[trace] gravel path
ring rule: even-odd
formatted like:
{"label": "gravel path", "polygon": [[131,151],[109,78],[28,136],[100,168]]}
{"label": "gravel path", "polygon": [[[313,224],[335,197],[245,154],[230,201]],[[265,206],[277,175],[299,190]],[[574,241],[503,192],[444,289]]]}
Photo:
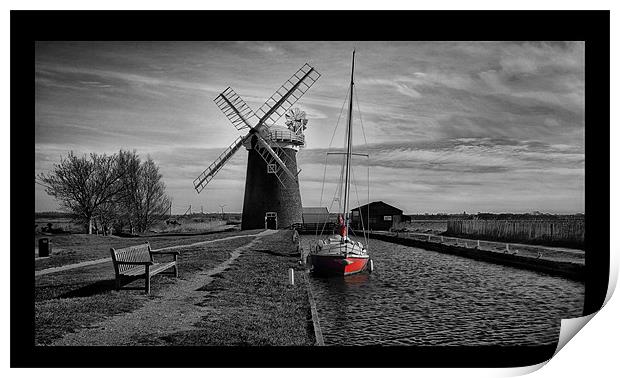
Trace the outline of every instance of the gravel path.
{"label": "gravel path", "polygon": [[[214,275],[227,269],[243,252],[252,248],[262,237],[278,232],[274,230],[266,230],[256,235],[252,242],[236,249],[232,252],[230,258],[214,268],[194,275],[186,279],[178,279],[178,283],[172,285],[159,295],[134,312],[120,314],[109,318],[73,333],[68,334],[56,341],[51,345],[64,346],[86,345],[85,346],[135,345],[134,336],[143,336],[150,333],[155,337],[194,329],[193,324],[200,320],[203,312],[202,307],[197,306],[205,293],[196,290],[212,282]],[[205,244],[213,241],[192,244],[188,246]],[[215,241],[220,241],[237,237],[221,238]],[[177,248],[181,246],[167,247],[165,249]]]}
{"label": "gravel path", "polygon": [[161,249],[153,249],[153,251],[160,251],[172,249],[184,248],[198,246],[215,242],[240,238],[246,238],[252,236],[262,236],[270,234],[274,230],[267,230],[258,234],[252,235],[242,235],[226,237],[212,240],[197,242],[189,244],[183,245],[178,245],[160,248]]}

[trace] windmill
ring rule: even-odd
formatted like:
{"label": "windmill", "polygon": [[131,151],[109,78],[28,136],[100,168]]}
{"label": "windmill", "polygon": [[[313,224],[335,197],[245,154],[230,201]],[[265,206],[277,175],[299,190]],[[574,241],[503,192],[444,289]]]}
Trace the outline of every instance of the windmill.
{"label": "windmill", "polygon": [[[250,229],[263,228],[266,213],[276,213],[278,225],[283,228],[302,222],[302,212],[301,199],[297,177],[299,173],[297,169],[296,153],[305,143],[304,131],[307,123],[305,112],[291,108],[319,78],[320,74],[312,67],[306,63],[294,74],[255,112],[229,86],[213,100],[238,131],[248,131],[244,136],[240,136],[209,166],[193,181],[194,187],[199,194],[232,156],[243,146],[248,150],[248,160],[242,218],[242,229]],[[286,114],[286,126],[275,125],[277,121]]]}

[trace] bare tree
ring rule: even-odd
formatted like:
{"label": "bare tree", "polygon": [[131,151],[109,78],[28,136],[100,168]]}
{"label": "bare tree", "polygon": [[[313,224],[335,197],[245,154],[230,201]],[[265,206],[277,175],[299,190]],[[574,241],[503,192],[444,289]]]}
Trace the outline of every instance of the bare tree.
{"label": "bare tree", "polygon": [[92,234],[93,224],[93,218],[102,205],[113,201],[122,191],[121,179],[123,173],[119,166],[116,155],[109,156],[92,153],[88,156],[78,157],[71,151],[66,158],[61,158],[60,163],[55,165],[49,174],[42,173],[37,176],[46,188],[46,192],[60,201],[63,207],[71,211],[74,216],[84,225],[89,234]]}
{"label": "bare tree", "polygon": [[131,152],[121,150],[119,153],[119,165],[121,165],[121,170],[125,173],[122,179],[123,192],[119,194],[119,203],[123,203],[122,210],[122,219],[126,219],[129,223],[132,233],[136,230],[139,232],[144,232],[157,220],[162,218],[166,213],[170,205],[170,199],[165,192],[165,185],[162,180],[162,176],[159,172],[159,168],[149,156],[147,160],[142,162],[135,151]]}
{"label": "bare tree", "polygon": [[109,235],[111,231],[113,225],[116,220],[120,218],[119,213],[121,213],[122,206],[119,206],[118,202],[114,200],[105,203],[100,206],[96,211],[94,217],[95,222],[97,231],[101,231],[104,236]]}
{"label": "bare tree", "polygon": [[121,179],[122,190],[117,197],[117,203],[123,204],[117,208],[116,219],[117,228],[122,229],[125,224],[129,224],[130,232],[134,233],[139,220],[138,214],[142,212],[141,205],[141,186],[140,182],[141,170],[141,161],[135,150],[131,152],[120,150],[118,156],[119,169],[123,171],[124,175]]}
{"label": "bare tree", "polygon": [[140,182],[142,185],[138,192],[142,195],[141,202],[141,211],[138,224],[139,231],[145,231],[157,220],[165,216],[170,205],[170,199],[165,192],[165,185],[162,180],[162,176],[159,172],[159,168],[149,156],[141,165],[141,178]]}
{"label": "bare tree", "polygon": [[131,152],[122,150],[117,154],[109,156],[93,154],[76,157],[72,151],[56,165],[49,174],[41,174],[37,177],[46,188],[46,192],[59,200],[64,208],[68,209],[78,221],[84,225],[89,234],[92,234],[94,224],[106,234],[112,223],[119,232],[128,223],[131,232],[144,232],[157,220],[164,217],[170,206],[171,201],[165,192],[165,185],[156,163],[149,157],[143,163],[135,151]]}

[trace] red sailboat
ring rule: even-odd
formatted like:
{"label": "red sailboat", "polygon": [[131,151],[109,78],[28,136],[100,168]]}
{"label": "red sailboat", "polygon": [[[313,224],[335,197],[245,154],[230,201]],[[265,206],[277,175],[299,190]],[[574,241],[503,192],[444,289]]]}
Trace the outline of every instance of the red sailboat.
{"label": "red sailboat", "polygon": [[348,275],[358,273],[367,270],[372,271],[372,262],[368,253],[367,246],[360,242],[352,240],[348,234],[350,221],[349,216],[349,210],[351,171],[352,139],[352,121],[354,74],[354,65],[355,51],[353,51],[353,59],[350,86],[349,107],[348,109],[346,154],[344,169],[345,176],[344,181],[344,213],[338,215],[338,234],[332,236],[326,239],[319,240],[311,247],[309,256],[312,264],[313,273],[325,275]]}

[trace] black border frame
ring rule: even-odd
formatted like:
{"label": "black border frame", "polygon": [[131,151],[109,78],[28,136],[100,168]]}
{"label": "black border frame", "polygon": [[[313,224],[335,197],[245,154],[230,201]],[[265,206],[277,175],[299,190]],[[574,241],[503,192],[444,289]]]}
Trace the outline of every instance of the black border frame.
{"label": "black border frame", "polygon": [[[586,42],[586,244],[586,260],[586,290],[584,316],[600,310],[606,294],[609,276],[609,133],[610,11],[11,11],[11,175],[11,325],[11,367],[515,367],[536,364],[552,358],[556,344],[539,347],[271,347],[252,348],[232,347],[124,347],[34,347],[34,278],[22,272],[34,271],[32,256],[21,251],[22,240],[31,240],[30,228],[22,225],[32,224],[34,213],[34,187],[29,193],[22,185],[32,180],[32,173],[23,166],[34,166],[34,153],[26,153],[34,144],[34,40],[248,40],[270,40],[274,39],[301,40],[441,40],[463,41],[482,40],[577,40]],[[308,27],[282,34],[280,20],[293,19]],[[339,357],[344,352],[364,352],[368,358],[348,360]]]}

